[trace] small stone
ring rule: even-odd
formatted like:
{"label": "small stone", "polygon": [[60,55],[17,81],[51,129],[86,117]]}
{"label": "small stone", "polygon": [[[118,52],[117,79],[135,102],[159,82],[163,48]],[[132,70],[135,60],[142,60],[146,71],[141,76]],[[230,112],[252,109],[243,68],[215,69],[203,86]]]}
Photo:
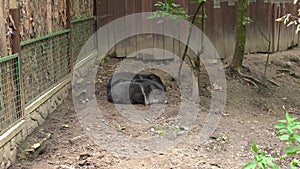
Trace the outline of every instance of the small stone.
{"label": "small stone", "polygon": [[15,146],[15,148],[11,150],[10,155],[10,159],[12,163],[15,163],[17,155],[17,149]]}
{"label": "small stone", "polygon": [[177,136],[180,136],[185,134],[187,132],[180,130],[182,131],[179,131],[177,132]]}
{"label": "small stone", "polygon": [[296,72],[292,72],[294,73],[291,73],[291,76],[295,78],[300,79],[300,73]]}
{"label": "small stone", "polygon": [[60,165],[59,168],[64,169],[75,169],[75,167],[71,166],[64,165]]}
{"label": "small stone", "polygon": [[85,79],[81,78],[76,80],[76,84],[81,84],[84,80]]}
{"label": "small stone", "polygon": [[285,68],[291,68],[293,65],[294,64],[290,61],[286,62],[283,62],[283,65],[281,65]]}
{"label": "small stone", "polygon": [[9,168],[12,164],[12,163],[9,159],[7,163],[6,162],[6,167],[4,168]]}
{"label": "small stone", "polygon": [[290,61],[298,63],[300,62],[300,58],[296,56],[292,56],[290,59]]}
{"label": "small stone", "polygon": [[40,143],[36,143],[32,145],[31,148],[35,150],[39,148],[41,145]]}

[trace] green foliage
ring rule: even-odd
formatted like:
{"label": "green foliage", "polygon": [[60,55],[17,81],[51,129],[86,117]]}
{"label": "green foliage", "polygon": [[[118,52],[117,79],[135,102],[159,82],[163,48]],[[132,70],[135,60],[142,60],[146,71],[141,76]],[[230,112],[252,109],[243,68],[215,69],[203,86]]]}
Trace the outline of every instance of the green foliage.
{"label": "green foliage", "polygon": [[300,165],[300,164],[299,160],[293,160],[291,163],[290,167],[292,168],[290,169],[297,169]]}
{"label": "green foliage", "polygon": [[266,153],[264,152],[259,153],[259,150],[256,144],[253,144],[252,146],[252,150],[255,154],[254,159],[256,160],[251,162],[250,162],[243,166],[243,169],[267,169],[265,168],[270,167],[272,169],[279,169],[279,167],[272,162],[276,160],[276,159],[272,157],[266,157]]}
{"label": "green foliage", "polygon": [[[277,136],[281,141],[285,141],[290,145],[284,149],[285,154],[286,152],[287,157],[292,157],[297,155],[300,151],[300,137],[297,131],[300,129],[300,122],[296,121],[297,119],[298,118],[293,118],[288,114],[290,113],[286,112],[286,119],[282,120],[279,120],[279,124],[275,125],[275,128],[280,130],[277,132]],[[264,169],[268,166],[272,169],[279,168],[279,167],[273,164],[274,163],[272,162],[276,160],[272,157],[266,157],[266,153],[264,152],[263,152],[259,154],[259,151],[255,143],[254,145],[253,143],[252,150],[255,154],[254,159],[256,160],[248,163],[242,168],[247,169]],[[294,159],[290,164],[291,169],[295,169],[299,167],[300,167],[300,163],[298,160]],[[282,161],[286,160],[285,156],[281,155],[283,156],[280,156],[280,160]]]}
{"label": "green foliage", "polygon": [[279,120],[279,122],[281,122],[274,127],[280,130],[277,132],[277,136],[280,140],[285,141],[290,145],[284,149],[284,151],[288,156],[289,157],[297,155],[300,151],[300,137],[298,133],[297,132],[300,128],[300,122],[296,122],[297,118],[293,118],[288,114],[290,113],[286,112],[286,119],[284,120]]}
{"label": "green foliage", "polygon": [[160,130],[159,131],[158,129],[157,134],[162,136],[166,134],[166,131]]}
{"label": "green foliage", "polygon": [[[190,17],[183,8],[181,8],[178,4],[174,3],[174,0],[165,0],[164,2],[160,1],[156,2],[153,6],[158,8],[158,9],[154,11],[152,15],[147,18],[150,19],[158,19],[158,22],[156,23],[162,23],[166,20],[180,21],[178,20],[183,19],[188,20]],[[201,3],[206,2],[206,0],[191,0],[192,3]],[[202,18],[202,17],[207,18],[207,16],[197,15],[197,19]]]}
{"label": "green foliage", "polygon": [[183,8],[182,8],[177,4],[174,3],[174,0],[166,0],[163,2],[159,1],[154,4],[155,7],[159,7],[158,8],[153,14],[154,15],[149,16],[148,19],[159,19],[158,22],[158,23],[162,23],[166,20],[171,20],[178,21],[181,19],[188,19],[189,17],[189,15],[185,12]]}

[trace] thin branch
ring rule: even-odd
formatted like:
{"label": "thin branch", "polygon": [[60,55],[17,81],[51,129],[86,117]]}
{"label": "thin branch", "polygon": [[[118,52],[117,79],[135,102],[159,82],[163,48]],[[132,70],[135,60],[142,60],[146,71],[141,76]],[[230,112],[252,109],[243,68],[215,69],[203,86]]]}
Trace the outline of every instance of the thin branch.
{"label": "thin branch", "polygon": [[267,70],[269,62],[270,54],[271,42],[270,37],[271,39],[270,35],[270,31],[269,34],[269,38],[267,38],[265,34],[264,34],[262,30],[261,25],[259,25],[259,30],[262,35],[268,43],[268,51],[267,58],[264,71],[263,78],[264,76],[263,82],[265,82],[267,78],[266,75]]}
{"label": "thin branch", "polygon": [[206,2],[202,1],[201,4],[200,2],[195,13],[192,19],[191,24],[189,31],[188,37],[184,52],[182,56],[182,60],[180,65],[178,75],[179,83],[181,82],[180,80],[181,72],[184,60],[186,56],[189,46],[190,39],[193,26],[192,25],[194,24],[197,17],[197,15],[199,12],[201,8],[204,4]]}

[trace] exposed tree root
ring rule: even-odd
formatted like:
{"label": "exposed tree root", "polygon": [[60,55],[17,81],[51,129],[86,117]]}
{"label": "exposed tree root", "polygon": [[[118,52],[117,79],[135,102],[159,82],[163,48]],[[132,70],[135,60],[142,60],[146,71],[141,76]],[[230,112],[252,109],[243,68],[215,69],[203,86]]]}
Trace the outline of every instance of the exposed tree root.
{"label": "exposed tree root", "polygon": [[247,78],[243,77],[242,78],[242,79],[248,82],[249,83],[250,83],[257,88],[259,88],[259,86],[255,83],[257,82],[254,82],[251,80]]}
{"label": "exposed tree root", "polygon": [[230,64],[228,63],[222,67],[224,68],[222,69],[228,69],[230,66]]}
{"label": "exposed tree root", "polygon": [[263,87],[269,88],[269,86],[265,83],[268,82],[278,87],[280,87],[280,85],[274,81],[269,79],[260,80],[252,76],[248,75],[245,74],[240,71],[242,70],[233,70],[235,71],[230,70],[230,64],[226,64],[223,68],[225,69],[229,69],[230,71],[234,72],[244,80],[251,84],[257,88],[259,88],[259,86],[265,86]]}
{"label": "exposed tree root", "polygon": [[269,79],[268,82],[269,82],[278,87],[280,87],[280,85],[274,81]]}
{"label": "exposed tree root", "polygon": [[259,88],[259,86],[263,86],[267,88],[269,88],[269,86],[265,83],[268,82],[278,87],[280,87],[280,85],[274,81],[273,80],[267,79],[262,81],[252,76],[251,76],[244,74],[239,70],[237,72],[239,76],[240,76],[246,81],[252,84],[256,87]]}
{"label": "exposed tree root", "polygon": [[259,88],[259,86],[263,86],[267,87],[266,84],[256,78],[242,73],[241,70],[237,70],[238,75],[248,82],[249,82],[255,86],[255,87]]}

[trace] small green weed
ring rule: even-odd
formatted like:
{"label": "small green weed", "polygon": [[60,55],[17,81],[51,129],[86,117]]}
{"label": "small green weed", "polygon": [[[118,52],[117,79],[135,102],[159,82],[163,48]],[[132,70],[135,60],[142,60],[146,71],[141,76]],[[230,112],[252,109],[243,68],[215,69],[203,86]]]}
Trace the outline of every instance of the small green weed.
{"label": "small green weed", "polygon": [[[286,119],[282,120],[279,120],[279,124],[275,125],[275,128],[280,130],[277,133],[277,137],[279,140],[287,142],[288,146],[283,151],[287,154],[285,155],[281,155],[279,160],[281,161],[285,161],[287,156],[288,157],[292,158],[299,154],[300,152],[300,138],[298,130],[300,129],[300,122],[296,121],[297,119],[298,118],[293,118],[288,114],[290,113],[286,112]],[[266,157],[266,153],[265,152],[259,153],[259,151],[255,143],[254,145],[253,143],[252,150],[255,154],[254,159],[256,160],[251,162],[250,162],[243,166],[243,169],[267,169],[265,168],[269,167],[272,169],[279,169],[279,167],[273,163],[276,159],[270,156],[271,157]],[[300,161],[294,158],[290,164],[290,168],[292,169],[296,169],[300,167]]]}

